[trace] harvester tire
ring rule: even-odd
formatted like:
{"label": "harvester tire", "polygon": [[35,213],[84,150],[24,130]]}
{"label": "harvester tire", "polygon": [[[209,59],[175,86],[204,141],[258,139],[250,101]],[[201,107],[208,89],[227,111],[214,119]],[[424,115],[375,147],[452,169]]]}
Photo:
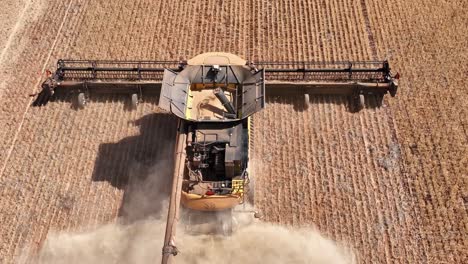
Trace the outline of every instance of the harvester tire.
{"label": "harvester tire", "polygon": [[358,95],[352,96],[350,99],[350,111],[354,113],[358,112],[364,108],[365,101],[364,96],[365,95],[360,94]]}
{"label": "harvester tire", "polygon": [[304,110],[307,110],[309,108],[310,104],[310,98],[309,94],[305,93],[307,94],[304,94]]}
{"label": "harvester tire", "polygon": [[375,98],[376,98],[376,105],[377,107],[381,107],[383,105],[384,95],[385,94],[377,94]]}
{"label": "harvester tire", "polygon": [[230,209],[229,209],[230,211],[220,219],[221,221],[221,231],[222,235],[227,236],[231,236],[233,233],[234,229],[235,221],[233,218],[232,210]]}
{"label": "harvester tire", "polygon": [[246,202],[249,204],[254,205],[255,197],[255,184],[254,182],[250,177],[247,185],[246,188],[245,196],[246,194]]}
{"label": "harvester tire", "polygon": [[137,108],[138,102],[139,104],[138,95],[134,93],[134,94],[131,95],[131,108],[132,110],[136,110]]}
{"label": "harvester tire", "polygon": [[258,219],[262,219],[263,217],[263,216],[262,212],[258,211],[255,211],[254,214],[254,218]]}
{"label": "harvester tire", "polygon": [[77,97],[77,106],[82,109],[83,108],[84,108],[86,104],[86,100],[85,95],[83,92],[80,92]]}
{"label": "harvester tire", "polygon": [[365,96],[362,94],[359,95],[358,107],[358,111],[363,109],[365,105]]}

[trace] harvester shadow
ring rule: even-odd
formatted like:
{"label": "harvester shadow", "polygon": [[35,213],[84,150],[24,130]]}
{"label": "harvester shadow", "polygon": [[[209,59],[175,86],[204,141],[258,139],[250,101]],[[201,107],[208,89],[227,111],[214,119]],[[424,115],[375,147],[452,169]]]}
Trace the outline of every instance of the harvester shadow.
{"label": "harvester shadow", "polygon": [[177,125],[177,120],[173,115],[162,113],[155,113],[144,116],[132,123],[140,128],[140,135],[125,138],[115,143],[104,143],[99,146],[98,155],[96,159],[92,176],[92,181],[107,181],[113,186],[124,191],[122,202],[118,214],[122,222],[128,223],[143,219],[151,215],[161,215],[170,193],[170,185],[172,181],[173,155]]}

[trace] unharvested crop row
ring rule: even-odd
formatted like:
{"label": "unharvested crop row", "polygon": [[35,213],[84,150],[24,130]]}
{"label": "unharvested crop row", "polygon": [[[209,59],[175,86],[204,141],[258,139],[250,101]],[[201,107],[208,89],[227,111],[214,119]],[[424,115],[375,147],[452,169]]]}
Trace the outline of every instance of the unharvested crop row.
{"label": "unharvested crop row", "polygon": [[[292,98],[270,100],[265,111],[255,116],[255,154],[253,161],[255,168],[256,186],[260,185],[255,199],[270,221],[277,221],[299,226],[313,224],[332,237],[358,249],[358,259],[368,261],[381,261],[406,258],[406,247],[396,242],[395,234],[408,236],[413,223],[403,218],[410,213],[407,195],[399,177],[400,170],[398,142],[393,142],[391,135],[392,128],[384,109],[378,110],[368,109],[358,114],[352,114],[346,111],[346,98],[315,97],[309,111],[301,112],[295,111],[294,107],[301,100]],[[366,251],[365,248],[374,245],[375,251]]]}
{"label": "unharvested crop row", "polygon": [[416,2],[407,7],[403,2],[396,2],[393,9],[381,8],[391,3],[366,1],[374,16],[371,21],[376,34],[380,54],[390,54],[394,67],[405,74],[401,84],[407,89],[402,89],[397,100],[391,101],[394,105],[393,111],[401,144],[403,168],[402,175],[412,194],[417,232],[416,238],[421,244],[417,249],[424,261],[445,262],[462,262],[467,257],[462,248],[466,242],[462,237],[467,230],[466,197],[467,191],[466,176],[467,136],[466,87],[463,72],[467,70],[463,58],[467,56],[463,47],[467,43],[463,36],[463,24],[466,24],[462,10],[466,9],[466,3]]}

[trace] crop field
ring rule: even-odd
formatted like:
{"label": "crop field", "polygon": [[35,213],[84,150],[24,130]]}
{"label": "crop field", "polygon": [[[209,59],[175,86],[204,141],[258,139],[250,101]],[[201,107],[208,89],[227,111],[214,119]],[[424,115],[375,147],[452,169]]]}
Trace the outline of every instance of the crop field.
{"label": "crop field", "polygon": [[139,105],[137,111],[128,111],[121,97],[113,96],[92,102],[84,110],[73,109],[67,101],[55,102],[40,108],[30,107],[33,93],[38,91],[46,69],[53,69],[58,58],[141,60],[177,60],[180,55],[190,58],[200,53],[211,51],[229,52],[256,61],[325,60],[329,61],[389,59],[393,70],[401,73],[400,88],[395,98],[386,97],[383,107],[351,113],[346,108],[346,98],[337,96],[315,96],[308,110],[300,111],[293,106],[303,98],[292,97],[267,97],[267,108],[253,116],[252,174],[255,180],[255,206],[263,212],[265,221],[297,227],[313,226],[327,237],[353,250],[358,263],[467,263],[468,256],[468,88],[466,84],[468,53],[468,1],[339,0],[305,1],[284,0],[238,1],[207,0],[177,1],[32,0],[16,1],[7,0],[0,3],[0,197],[0,263],[33,262],[49,232],[86,230],[122,219],[132,221],[162,211],[166,186],[154,186],[161,193],[152,198],[156,202],[135,216],[127,205],[132,198],[132,188],[142,182],[140,178],[158,162],[170,169],[177,119],[157,108],[157,102],[149,101]]}

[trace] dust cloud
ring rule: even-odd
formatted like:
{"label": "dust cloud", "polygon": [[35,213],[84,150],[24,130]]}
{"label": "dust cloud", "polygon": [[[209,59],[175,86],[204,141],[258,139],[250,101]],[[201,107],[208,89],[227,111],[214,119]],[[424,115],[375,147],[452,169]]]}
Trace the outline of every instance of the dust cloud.
{"label": "dust cloud", "polygon": [[[149,174],[149,177],[138,178],[130,183],[130,192],[122,207],[124,212],[115,223],[108,224],[87,232],[67,233],[50,233],[36,258],[35,263],[140,263],[160,263],[165,229],[167,208],[168,186],[170,177],[167,177],[168,167],[166,163],[147,169],[138,169],[136,165],[132,170],[138,174]],[[177,230],[176,242],[179,252],[176,258],[176,263],[204,263],[208,262],[223,263],[328,263],[338,264],[352,263],[352,254],[337,246],[334,242],[323,237],[317,232],[311,229],[295,229],[263,222],[253,218],[252,214],[238,213],[234,215],[237,223],[236,231],[231,236],[207,235],[192,235],[185,231],[185,225],[181,222]],[[162,173],[164,177],[157,176]]]}
{"label": "dust cloud", "polygon": [[[206,263],[206,261],[221,263],[331,263],[337,264],[351,263],[351,257],[347,256],[331,241],[324,238],[318,233],[312,230],[302,229],[293,229],[266,223],[255,223],[241,228],[230,237],[210,236],[192,236],[179,231],[177,238],[179,253],[176,258],[177,263]],[[129,225],[115,224],[106,225],[90,232],[73,234],[59,233],[49,235],[39,255],[37,263],[156,263],[160,260],[165,221],[154,219],[135,222]]]}

